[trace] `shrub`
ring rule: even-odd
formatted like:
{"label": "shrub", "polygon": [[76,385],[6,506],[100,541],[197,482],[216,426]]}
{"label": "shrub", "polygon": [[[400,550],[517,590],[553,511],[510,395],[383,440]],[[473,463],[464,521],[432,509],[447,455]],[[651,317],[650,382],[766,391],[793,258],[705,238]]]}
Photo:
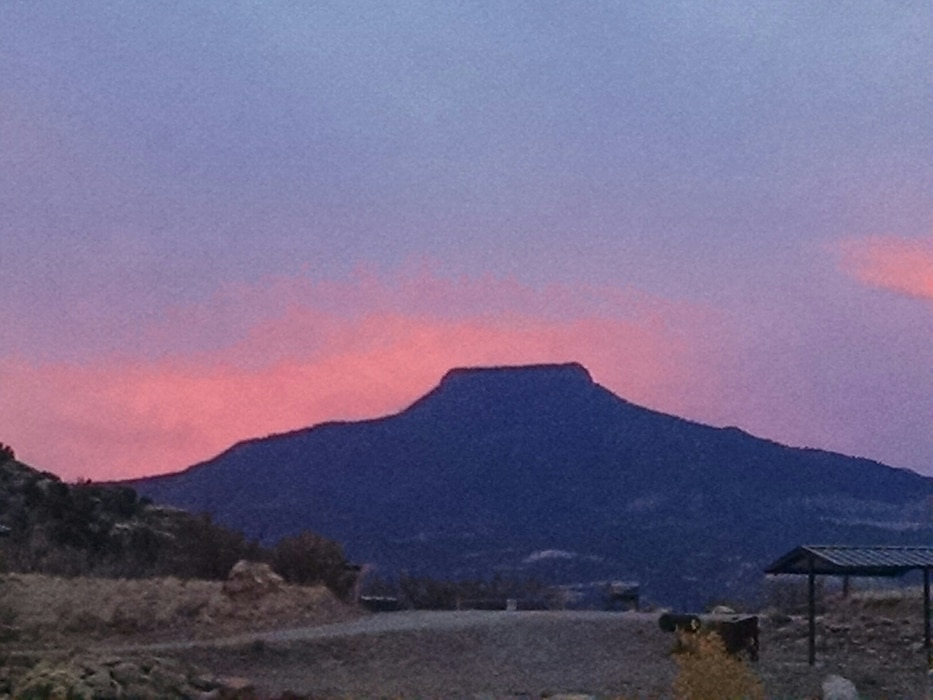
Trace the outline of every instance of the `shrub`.
{"label": "shrub", "polygon": [[186,578],[195,578],[211,580],[224,580],[236,562],[243,559],[256,561],[262,559],[261,549],[257,542],[248,541],[242,533],[215,523],[209,514],[204,513],[196,516],[182,515],[174,522],[173,544],[164,548],[157,566],[159,572]]}
{"label": "shrub", "polygon": [[355,574],[349,571],[341,546],[337,543],[314,533],[304,531],[296,535],[282,538],[272,549],[272,568],[288,582],[301,585],[322,583],[341,598],[347,598],[356,580]]}
{"label": "shrub", "polygon": [[682,652],[677,656],[678,674],[673,685],[674,697],[678,700],[765,700],[764,690],[760,681],[744,662],[728,654],[721,638],[715,632],[690,634],[679,632],[677,643]]}

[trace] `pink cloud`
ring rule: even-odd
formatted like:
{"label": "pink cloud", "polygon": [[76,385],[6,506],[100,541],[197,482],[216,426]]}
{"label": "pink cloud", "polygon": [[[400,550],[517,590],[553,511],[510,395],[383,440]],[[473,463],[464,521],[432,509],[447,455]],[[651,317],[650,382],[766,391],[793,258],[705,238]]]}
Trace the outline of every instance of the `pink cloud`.
{"label": "pink cloud", "polygon": [[844,241],[839,247],[841,268],[864,284],[914,298],[933,300],[933,238],[915,240],[891,237],[874,237],[865,239]]}
{"label": "pink cloud", "polygon": [[715,392],[716,374],[703,347],[716,316],[701,308],[658,301],[625,290],[552,288],[539,293],[509,280],[444,280],[435,276],[414,274],[389,280],[370,275],[360,284],[280,279],[263,286],[227,290],[217,304],[220,316],[236,322],[217,324],[209,305],[176,310],[174,316],[146,332],[170,346],[172,333],[188,335],[185,352],[166,352],[156,359],[119,355],[79,363],[37,363],[15,358],[0,359],[0,380],[6,399],[0,407],[3,436],[30,463],[69,478],[84,476],[98,479],[136,476],[176,470],[210,457],[242,439],[309,426],[326,420],[374,417],[398,411],[434,386],[448,369],[458,366],[578,361],[587,366],[597,381],[631,400],[672,411],[683,408],[685,396]]}

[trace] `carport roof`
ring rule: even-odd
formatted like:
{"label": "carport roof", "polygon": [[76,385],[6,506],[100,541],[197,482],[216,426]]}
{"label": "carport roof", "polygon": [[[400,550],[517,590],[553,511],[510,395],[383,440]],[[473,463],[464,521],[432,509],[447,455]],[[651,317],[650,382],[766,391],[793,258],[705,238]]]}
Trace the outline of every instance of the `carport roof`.
{"label": "carport roof", "polygon": [[933,568],[933,546],[856,546],[834,545],[802,545],[782,556],[765,569],[766,574],[808,574],[812,572],[817,575],[888,576],[898,576],[915,569]]}

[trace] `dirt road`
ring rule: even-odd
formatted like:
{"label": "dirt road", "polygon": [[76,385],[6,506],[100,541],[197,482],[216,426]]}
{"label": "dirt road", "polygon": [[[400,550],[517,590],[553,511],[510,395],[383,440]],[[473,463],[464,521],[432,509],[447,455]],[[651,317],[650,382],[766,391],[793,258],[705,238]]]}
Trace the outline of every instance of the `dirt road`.
{"label": "dirt road", "polygon": [[212,644],[159,645],[150,651],[177,654],[221,674],[243,675],[253,680],[263,694],[273,696],[288,690],[325,697],[416,697],[421,698],[538,697],[559,693],[586,693],[632,697],[661,697],[670,689],[675,667],[668,656],[672,638],[658,629],[655,616],[632,613],[574,612],[437,612],[415,611],[380,615],[332,625],[227,638]]}
{"label": "dirt road", "polygon": [[[217,639],[146,646],[145,651],[181,657],[220,674],[250,677],[263,696],[274,697],[286,691],[326,698],[539,698],[562,693],[592,694],[602,698],[669,698],[676,667],[670,655],[674,637],[659,630],[656,614],[579,611],[551,612],[441,612],[413,611],[366,616],[360,619],[314,627],[247,634]],[[851,629],[847,631],[840,621],[822,620],[818,665],[810,668],[806,662],[806,619],[798,618],[779,627],[762,620],[761,659],[753,668],[764,683],[768,698],[819,698],[822,679],[834,672],[855,681],[863,698],[891,700],[916,700],[925,696],[924,652],[917,645],[922,636],[915,615],[900,617],[870,617],[870,622],[847,616]]]}

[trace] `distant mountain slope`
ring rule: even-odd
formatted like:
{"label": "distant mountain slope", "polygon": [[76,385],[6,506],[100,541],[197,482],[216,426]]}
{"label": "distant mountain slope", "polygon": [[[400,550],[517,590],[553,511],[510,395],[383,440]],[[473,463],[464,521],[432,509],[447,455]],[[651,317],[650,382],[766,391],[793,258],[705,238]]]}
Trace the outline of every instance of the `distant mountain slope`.
{"label": "distant mountain slope", "polygon": [[180,473],[131,482],[135,489],[159,502],[210,512],[220,521],[268,541],[305,527],[343,543],[350,558],[375,563],[384,570],[446,576],[535,575],[550,583],[625,577],[641,580],[650,598],[671,604],[698,604],[713,596],[750,596],[760,583],[762,567],[779,554],[802,542],[928,543],[931,529],[928,511],[933,480],[867,460],[815,450],[791,448],[753,437],[736,428],[717,429],[633,405],[594,383],[582,365],[572,364],[451,370],[437,388],[397,415],[370,421],[329,424],[239,444],[215,458]]}

